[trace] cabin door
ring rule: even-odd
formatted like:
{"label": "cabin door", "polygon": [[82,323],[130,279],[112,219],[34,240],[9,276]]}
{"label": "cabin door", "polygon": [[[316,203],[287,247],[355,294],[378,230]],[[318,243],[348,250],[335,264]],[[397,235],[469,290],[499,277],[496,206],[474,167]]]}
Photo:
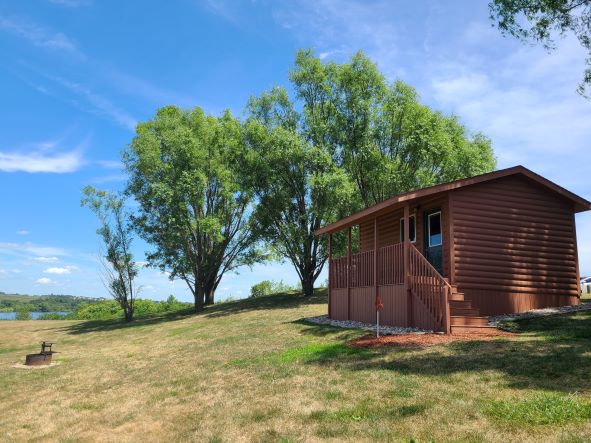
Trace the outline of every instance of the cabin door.
{"label": "cabin door", "polygon": [[425,232],[424,245],[425,257],[441,275],[443,275],[442,256],[442,244],[443,240],[442,235],[442,229],[441,210],[437,209],[425,212],[424,219],[424,234]]}

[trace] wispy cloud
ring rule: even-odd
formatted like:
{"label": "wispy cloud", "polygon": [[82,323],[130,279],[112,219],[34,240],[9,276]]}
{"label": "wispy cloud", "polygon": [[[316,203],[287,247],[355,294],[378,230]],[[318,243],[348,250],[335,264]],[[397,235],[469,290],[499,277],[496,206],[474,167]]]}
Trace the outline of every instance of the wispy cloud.
{"label": "wispy cloud", "polygon": [[71,56],[75,56],[79,58],[85,58],[84,54],[79,50],[75,42],[63,33],[53,31],[43,26],[29,21],[28,20],[0,15],[0,29],[26,40],[35,46],[65,53]]}
{"label": "wispy cloud", "polygon": [[22,229],[17,231],[17,234],[22,235],[28,235],[30,232],[28,230]]}
{"label": "wispy cloud", "polygon": [[11,151],[0,151],[0,171],[7,172],[50,173],[65,173],[74,172],[81,168],[84,164],[83,153],[88,144],[88,140],[85,140],[72,149],[67,150],[61,149],[50,142],[44,142],[28,145],[23,149]]}
{"label": "wispy cloud", "polygon": [[36,280],[36,283],[40,285],[49,285],[54,283],[51,279],[46,277],[43,277]]}
{"label": "wispy cloud", "polygon": [[119,160],[99,160],[95,162],[95,163],[102,167],[106,169],[122,169],[123,167],[123,163]]}
{"label": "wispy cloud", "polygon": [[69,274],[78,269],[76,266],[67,266],[63,267],[52,267],[44,270],[43,273],[60,275]]}
{"label": "wispy cloud", "polygon": [[20,243],[0,242],[0,253],[15,254],[26,254],[41,257],[56,257],[68,255],[62,248],[57,247],[40,245],[27,242],[28,243]]}
{"label": "wispy cloud", "polygon": [[93,114],[107,117],[126,129],[134,130],[138,121],[128,113],[113,103],[106,97],[93,91],[86,85],[61,77],[49,77],[54,81],[71,92],[84,99],[90,108],[81,108],[84,110]]}
{"label": "wispy cloud", "polygon": [[34,257],[33,260],[42,263],[56,263],[60,261],[59,258],[55,257],[48,257],[40,256],[38,257]]}
{"label": "wispy cloud", "polygon": [[60,6],[70,8],[76,8],[85,6],[89,6],[92,2],[91,0],[49,0],[50,3]]}

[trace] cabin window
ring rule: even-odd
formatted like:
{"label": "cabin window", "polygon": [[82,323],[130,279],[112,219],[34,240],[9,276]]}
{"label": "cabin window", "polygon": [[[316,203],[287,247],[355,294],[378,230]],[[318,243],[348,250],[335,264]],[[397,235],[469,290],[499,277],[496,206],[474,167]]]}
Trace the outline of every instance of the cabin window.
{"label": "cabin window", "polygon": [[[413,215],[409,216],[409,227],[410,233],[409,237],[412,244],[416,242],[416,222],[415,217],[416,216]],[[400,218],[400,242],[404,242],[404,218]]]}
{"label": "cabin window", "polygon": [[428,215],[428,237],[429,247],[438,246],[442,244],[441,214],[441,212],[436,212]]}

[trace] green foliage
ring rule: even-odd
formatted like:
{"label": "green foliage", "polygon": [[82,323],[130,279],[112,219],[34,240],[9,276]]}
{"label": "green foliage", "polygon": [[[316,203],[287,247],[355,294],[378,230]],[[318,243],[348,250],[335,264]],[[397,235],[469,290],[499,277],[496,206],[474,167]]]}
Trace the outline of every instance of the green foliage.
{"label": "green foliage", "polygon": [[16,312],[16,320],[31,320],[31,315],[29,310],[21,307]]}
{"label": "green foliage", "polygon": [[420,103],[416,89],[400,81],[389,84],[373,62],[360,51],[346,64],[324,63],[309,50],[297,52],[295,68],[290,76],[303,108],[303,130],[307,139],[327,147],[335,163],[345,170],[357,187],[360,207],[367,207],[397,194],[419,188],[490,171],[496,165],[490,141],[479,132],[471,136],[455,115],[447,116]]}
{"label": "green foliage", "polygon": [[102,238],[105,247],[104,280],[105,285],[113,297],[119,304],[124,311],[126,321],[132,321],[134,313],[134,299],[136,295],[134,280],[138,273],[138,268],[131,253],[131,245],[133,237],[132,227],[129,222],[130,215],[125,212],[124,199],[112,193],[97,190],[90,186],[86,186],[83,191],[84,196],[80,203],[84,206],[88,206],[99,218],[100,226],[96,233]]}
{"label": "green foliage", "polygon": [[68,314],[52,313],[47,313],[41,315],[37,317],[37,320],[63,320],[67,318],[68,318]]}
{"label": "green foliage", "polygon": [[[88,320],[107,320],[124,318],[124,312],[120,305],[114,300],[104,300],[97,303],[81,305],[68,319]],[[136,318],[147,317],[182,311],[191,307],[190,303],[177,301],[172,295],[165,301],[155,301],[147,299],[135,299],[135,309],[134,313]]]}
{"label": "green foliage", "polygon": [[588,98],[588,89],[591,85],[591,0],[493,0],[489,2],[490,17],[496,24],[503,34],[508,34],[523,41],[534,41],[540,43],[548,50],[556,49],[554,38],[556,34],[563,36],[571,31],[588,53],[585,61],[587,66],[583,79],[579,85],[578,92]]}
{"label": "green foliage", "polygon": [[215,291],[223,275],[243,265],[251,265],[265,258],[258,248],[258,239],[249,221],[253,203],[253,194],[245,178],[247,173],[244,162],[245,150],[242,126],[227,110],[221,117],[208,116],[199,108],[184,111],[172,105],[158,110],[154,118],[137,126],[137,134],[124,154],[124,161],[130,176],[128,191],[139,203],[139,215],[134,219],[140,235],[155,248],[146,256],[151,265],[170,272],[170,277],[183,279],[195,297],[195,309],[200,310],[206,304],[213,303]]}
{"label": "green foliage", "polygon": [[250,294],[250,298],[254,298],[279,293],[284,293],[295,289],[281,281],[264,280],[251,286]]}
{"label": "green foliage", "polygon": [[82,303],[75,312],[70,315],[69,318],[83,320],[104,320],[118,318],[123,318],[123,310],[117,301],[113,300],[104,300],[100,302],[91,304]]}
{"label": "green foliage", "polygon": [[11,312],[18,311],[22,309],[33,312],[73,312],[80,303],[92,303],[98,301],[97,299],[67,295],[53,295],[33,296],[14,294],[0,294],[0,312]]}
{"label": "green foliage", "polygon": [[[419,103],[416,90],[400,81],[389,84],[374,64],[359,51],[347,64],[325,63],[309,51],[298,51],[290,78],[295,95],[292,100],[284,88],[276,88],[249,101],[246,128],[249,170],[253,171],[253,186],[260,202],[255,214],[261,234],[273,247],[278,256],[290,260],[299,275],[304,295],[310,295],[315,281],[327,260],[326,238],[313,235],[318,228],[356,210],[369,206],[402,192],[490,171],[496,164],[489,139],[479,133],[471,135],[455,116],[447,116]],[[335,251],[343,250],[343,238],[335,238]]]}

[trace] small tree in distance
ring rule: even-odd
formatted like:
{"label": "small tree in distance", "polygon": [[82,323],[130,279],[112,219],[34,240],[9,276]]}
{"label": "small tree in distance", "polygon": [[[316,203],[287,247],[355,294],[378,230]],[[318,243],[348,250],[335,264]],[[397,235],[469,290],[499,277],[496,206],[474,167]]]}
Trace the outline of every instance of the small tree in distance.
{"label": "small tree in distance", "polygon": [[134,281],[138,273],[138,268],[130,251],[133,235],[128,216],[125,211],[123,198],[115,194],[95,189],[90,185],[83,189],[84,196],[81,201],[82,206],[88,206],[98,217],[100,224],[97,234],[101,237],[105,248],[103,260],[104,273],[103,282],[107,290],[123,309],[126,323],[132,321],[134,313],[134,301],[138,291]]}

